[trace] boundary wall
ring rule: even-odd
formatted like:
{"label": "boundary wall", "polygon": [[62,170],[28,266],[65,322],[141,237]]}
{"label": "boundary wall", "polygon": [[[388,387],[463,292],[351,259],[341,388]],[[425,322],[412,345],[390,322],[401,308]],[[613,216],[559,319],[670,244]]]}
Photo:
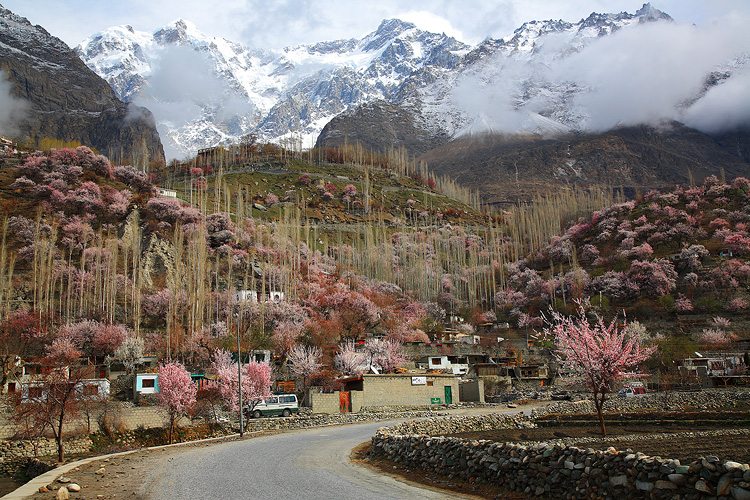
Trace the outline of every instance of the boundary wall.
{"label": "boundary wall", "polygon": [[[648,456],[642,453],[622,452],[610,447],[605,451],[545,442],[525,444],[504,443],[482,440],[466,440],[442,435],[456,432],[503,428],[520,428],[533,425],[527,417],[490,415],[473,417],[447,417],[418,422],[406,422],[393,427],[380,429],[372,439],[371,453],[382,456],[407,468],[418,469],[473,483],[493,484],[509,490],[550,499],[701,499],[710,498],[750,500],[750,465],[729,461],[721,461],[716,457],[703,458],[684,466],[680,461]],[[731,439],[732,434],[742,433],[747,434],[747,430],[727,431],[725,436],[716,439]],[[714,431],[706,434],[714,436],[719,433]]]}

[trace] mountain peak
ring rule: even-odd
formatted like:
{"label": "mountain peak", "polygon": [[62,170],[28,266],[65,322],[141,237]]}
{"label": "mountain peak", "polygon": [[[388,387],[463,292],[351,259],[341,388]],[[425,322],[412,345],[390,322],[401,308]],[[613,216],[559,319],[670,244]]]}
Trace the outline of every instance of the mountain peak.
{"label": "mountain peak", "polygon": [[639,17],[641,22],[664,20],[673,21],[673,18],[667,14],[653,7],[650,2],[645,4],[635,13],[635,17]]}
{"label": "mountain peak", "polygon": [[384,19],[379,26],[376,31],[376,33],[388,33],[397,35],[401,33],[410,29],[416,28],[416,25],[410,22],[406,22],[396,18],[390,19]]}
{"label": "mountain peak", "polygon": [[154,40],[161,44],[176,44],[183,45],[188,44],[191,39],[201,39],[206,37],[197,27],[194,23],[184,19],[178,18],[154,33]]}
{"label": "mountain peak", "polygon": [[387,19],[382,21],[377,30],[366,36],[362,41],[362,49],[365,51],[375,51],[385,46],[390,41],[396,38],[405,32],[417,28],[413,23],[407,22],[395,18],[393,19]]}

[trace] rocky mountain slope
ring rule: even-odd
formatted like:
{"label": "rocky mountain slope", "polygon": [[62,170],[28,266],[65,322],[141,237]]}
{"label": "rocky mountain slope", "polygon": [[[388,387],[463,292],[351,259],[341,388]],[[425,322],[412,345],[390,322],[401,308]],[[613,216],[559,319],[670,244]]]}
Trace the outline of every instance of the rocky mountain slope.
{"label": "rocky mountain slope", "polygon": [[52,36],[40,26],[34,26],[27,20],[0,6],[0,70],[11,83],[11,96],[29,103],[22,123],[16,124],[22,137],[48,137],[69,141],[74,140],[96,148],[114,158],[146,158],[164,158],[163,148],[151,113],[146,109],[120,101],[108,84],[88,68],[64,42]]}
{"label": "rocky mountain slope", "polygon": [[614,188],[624,188],[630,197],[637,192],[698,182],[710,175],[725,176],[729,179],[750,174],[750,130],[712,136],[673,122],[670,126],[658,129],[649,126],[625,127],[600,134],[567,134],[561,137],[545,138],[532,135],[511,137],[504,135],[464,136],[421,154],[417,159],[426,161],[432,172],[454,178],[462,184],[480,192],[484,201],[492,205],[501,205],[531,198],[562,186],[608,185]]}

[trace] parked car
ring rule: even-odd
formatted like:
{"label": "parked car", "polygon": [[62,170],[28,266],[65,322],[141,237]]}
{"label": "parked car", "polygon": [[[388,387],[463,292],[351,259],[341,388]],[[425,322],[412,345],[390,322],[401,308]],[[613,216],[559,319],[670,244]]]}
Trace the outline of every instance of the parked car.
{"label": "parked car", "polygon": [[551,394],[551,400],[555,401],[566,400],[570,400],[573,398],[572,397],[568,391],[558,391]]}
{"label": "parked car", "polygon": [[640,395],[646,394],[646,388],[641,384],[632,384],[634,385],[627,386],[623,388],[618,391],[618,397],[622,398],[633,397]]}
{"label": "parked car", "polygon": [[286,417],[299,412],[299,406],[296,394],[276,394],[258,403],[250,412],[250,407],[246,407],[246,413],[249,413],[252,417],[257,418],[264,416],[280,415]]}

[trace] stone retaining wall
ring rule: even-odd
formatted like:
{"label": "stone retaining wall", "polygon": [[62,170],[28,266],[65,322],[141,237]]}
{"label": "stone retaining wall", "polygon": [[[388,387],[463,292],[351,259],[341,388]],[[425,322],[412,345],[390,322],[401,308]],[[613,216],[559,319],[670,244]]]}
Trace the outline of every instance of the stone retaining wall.
{"label": "stone retaining wall", "polygon": [[[503,428],[520,428],[534,425],[526,416],[487,415],[471,417],[448,417],[405,423],[379,430],[372,440],[372,452],[409,468],[425,470],[448,477],[479,483],[495,484],[506,489],[545,498],[564,499],[600,498],[653,499],[671,498],[692,499],[710,498],[750,500],[750,466],[730,461],[721,462],[715,457],[704,458],[685,466],[676,460],[651,457],[641,453],[621,452],[609,447],[606,451],[571,446],[561,443],[498,443],[491,441],[470,441],[442,435],[457,432]],[[682,395],[673,402],[670,397],[664,398],[662,406],[655,398],[631,398],[612,402],[612,406],[626,410],[640,407],[664,409],[672,404],[684,406],[688,400],[695,405],[713,408],[748,398],[748,393],[733,393]],[[564,402],[535,412],[545,414],[569,410],[588,411],[585,404]],[[730,439],[733,433],[748,433],[745,429],[727,431],[718,439]]]}
{"label": "stone retaining wall", "polygon": [[[699,392],[680,392],[650,393],[645,395],[627,398],[612,397],[606,401],[603,412],[626,412],[650,409],[662,411],[677,411],[689,408],[697,410],[709,410],[730,409],[738,405],[750,405],[750,391],[734,390],[719,390],[713,389]],[[594,403],[589,400],[581,401],[561,401],[533,411],[531,416],[536,417],[557,413],[595,413]]]}
{"label": "stone retaining wall", "polygon": [[[54,439],[50,438],[40,438],[34,442],[27,440],[0,441],[0,474],[13,474],[24,464],[30,459],[38,456],[57,455],[57,445]],[[91,448],[93,442],[87,437],[73,438],[65,441],[65,454],[68,455],[88,452]]]}

